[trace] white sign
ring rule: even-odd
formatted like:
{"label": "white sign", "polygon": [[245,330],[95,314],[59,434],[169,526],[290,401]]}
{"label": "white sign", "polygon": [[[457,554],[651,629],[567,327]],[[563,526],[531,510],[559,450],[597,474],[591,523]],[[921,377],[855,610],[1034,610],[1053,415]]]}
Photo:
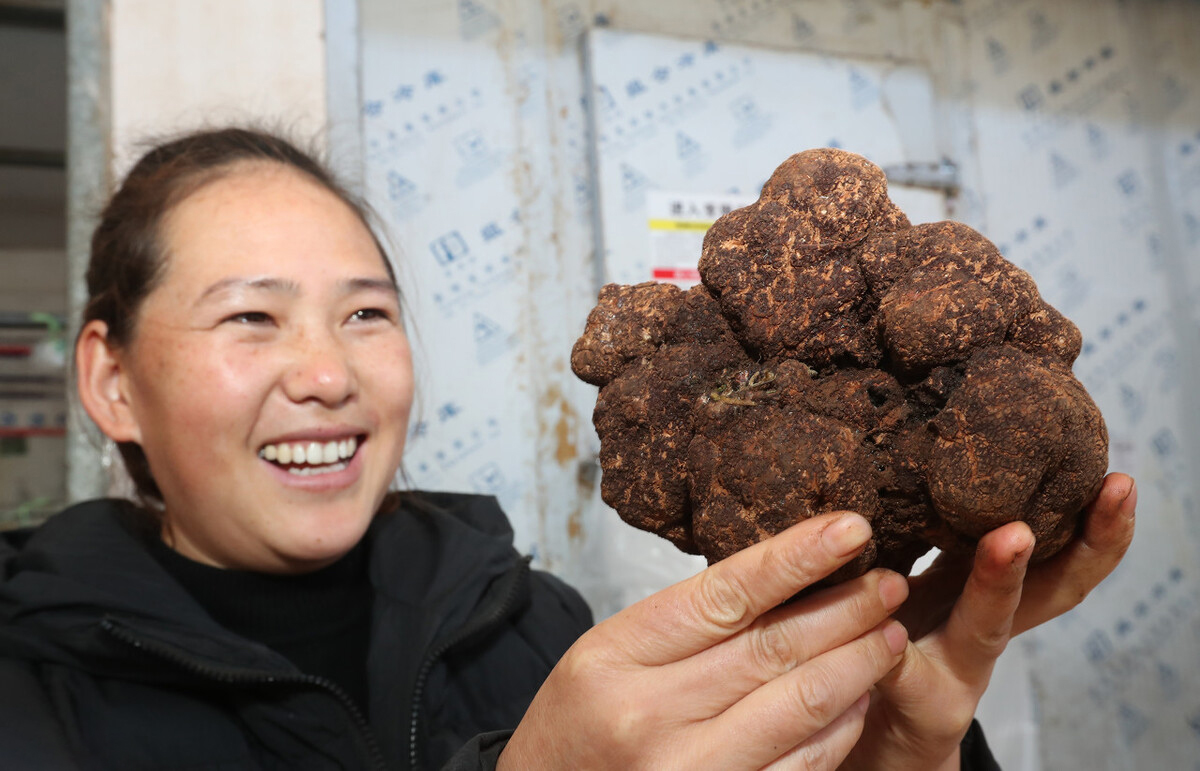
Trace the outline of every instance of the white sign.
{"label": "white sign", "polygon": [[650,241],[650,274],[645,278],[665,283],[672,283],[685,290],[700,282],[697,266],[706,232],[719,217],[733,210],[753,203],[755,199],[746,195],[706,194],[652,190],[647,193],[647,223]]}

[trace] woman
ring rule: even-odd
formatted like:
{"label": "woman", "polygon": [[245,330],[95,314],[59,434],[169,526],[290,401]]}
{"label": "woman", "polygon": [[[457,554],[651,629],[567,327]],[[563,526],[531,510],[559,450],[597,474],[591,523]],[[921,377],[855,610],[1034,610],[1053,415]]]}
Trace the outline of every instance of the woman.
{"label": "woman", "polygon": [[1025,576],[1033,536],[1018,522],[985,537],[972,567],[950,564],[912,583],[881,569],[794,603],[783,602],[853,557],[870,536],[867,521],[849,512],[816,517],[673,586],[588,631],[589,612],[574,592],[515,555],[506,521],[490,499],[458,495],[386,494],[401,458],[414,386],[395,277],[360,205],[307,156],[278,138],[247,130],[197,133],[158,147],[140,160],[106,208],[93,241],[87,306],[76,348],[79,398],[90,417],[119,446],[143,505],[98,500],[70,508],[33,533],[9,537],[0,594],[0,756],[13,768],[680,768],[956,768],[991,762],[968,728],[992,666],[1010,635],[1057,615],[1079,601],[1117,563],[1132,534],[1133,480],[1115,474],[1106,481],[1077,544]]}

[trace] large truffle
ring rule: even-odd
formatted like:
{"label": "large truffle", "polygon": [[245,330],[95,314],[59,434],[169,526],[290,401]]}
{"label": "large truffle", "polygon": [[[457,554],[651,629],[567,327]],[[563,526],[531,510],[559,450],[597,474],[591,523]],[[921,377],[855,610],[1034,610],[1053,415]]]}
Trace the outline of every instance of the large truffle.
{"label": "large truffle", "polygon": [[1030,276],[1005,260],[991,242],[968,226],[952,221],[913,226],[889,199],[882,170],[860,156],[830,148],[794,154],[774,172],[756,203],[721,217],[706,234],[699,269],[703,283],[687,291],[656,283],[605,287],[572,354],[573,371],[600,389],[593,419],[601,440],[602,497],[624,520],[714,562],[816,513],[854,509],[873,521],[873,543],[834,579],[856,575],[878,564],[904,572],[932,545],[951,552],[970,550],[983,534],[1009,521],[1025,520],[1038,538],[1033,560],[1046,559],[1071,539],[1081,510],[1098,491],[1107,465],[1107,433],[1099,411],[1070,371],[1081,345],[1077,328],[1041,298]]}

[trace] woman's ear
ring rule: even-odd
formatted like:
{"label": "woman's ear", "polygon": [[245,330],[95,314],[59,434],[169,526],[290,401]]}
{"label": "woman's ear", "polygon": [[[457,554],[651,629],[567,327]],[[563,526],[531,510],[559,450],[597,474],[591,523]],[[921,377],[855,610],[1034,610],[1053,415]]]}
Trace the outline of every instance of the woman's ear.
{"label": "woman's ear", "polygon": [[130,404],[126,379],[127,375],[120,351],[109,344],[107,323],[94,320],[87,323],[80,332],[75,349],[76,385],[82,406],[103,433],[116,442],[141,442],[141,433]]}

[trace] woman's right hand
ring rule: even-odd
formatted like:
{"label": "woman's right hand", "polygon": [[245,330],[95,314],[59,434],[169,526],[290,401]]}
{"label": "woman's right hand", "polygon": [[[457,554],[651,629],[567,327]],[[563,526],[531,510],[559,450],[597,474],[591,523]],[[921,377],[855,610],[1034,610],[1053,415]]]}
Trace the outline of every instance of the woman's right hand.
{"label": "woman's right hand", "polygon": [[861,733],[870,687],[897,664],[908,637],[902,625],[887,618],[907,597],[907,582],[897,574],[880,569],[783,606],[784,602],[851,559],[870,537],[869,523],[857,514],[834,513],[807,520],[636,604],[588,631],[564,656],[540,690],[500,758],[500,769],[697,769],[836,769]]}

